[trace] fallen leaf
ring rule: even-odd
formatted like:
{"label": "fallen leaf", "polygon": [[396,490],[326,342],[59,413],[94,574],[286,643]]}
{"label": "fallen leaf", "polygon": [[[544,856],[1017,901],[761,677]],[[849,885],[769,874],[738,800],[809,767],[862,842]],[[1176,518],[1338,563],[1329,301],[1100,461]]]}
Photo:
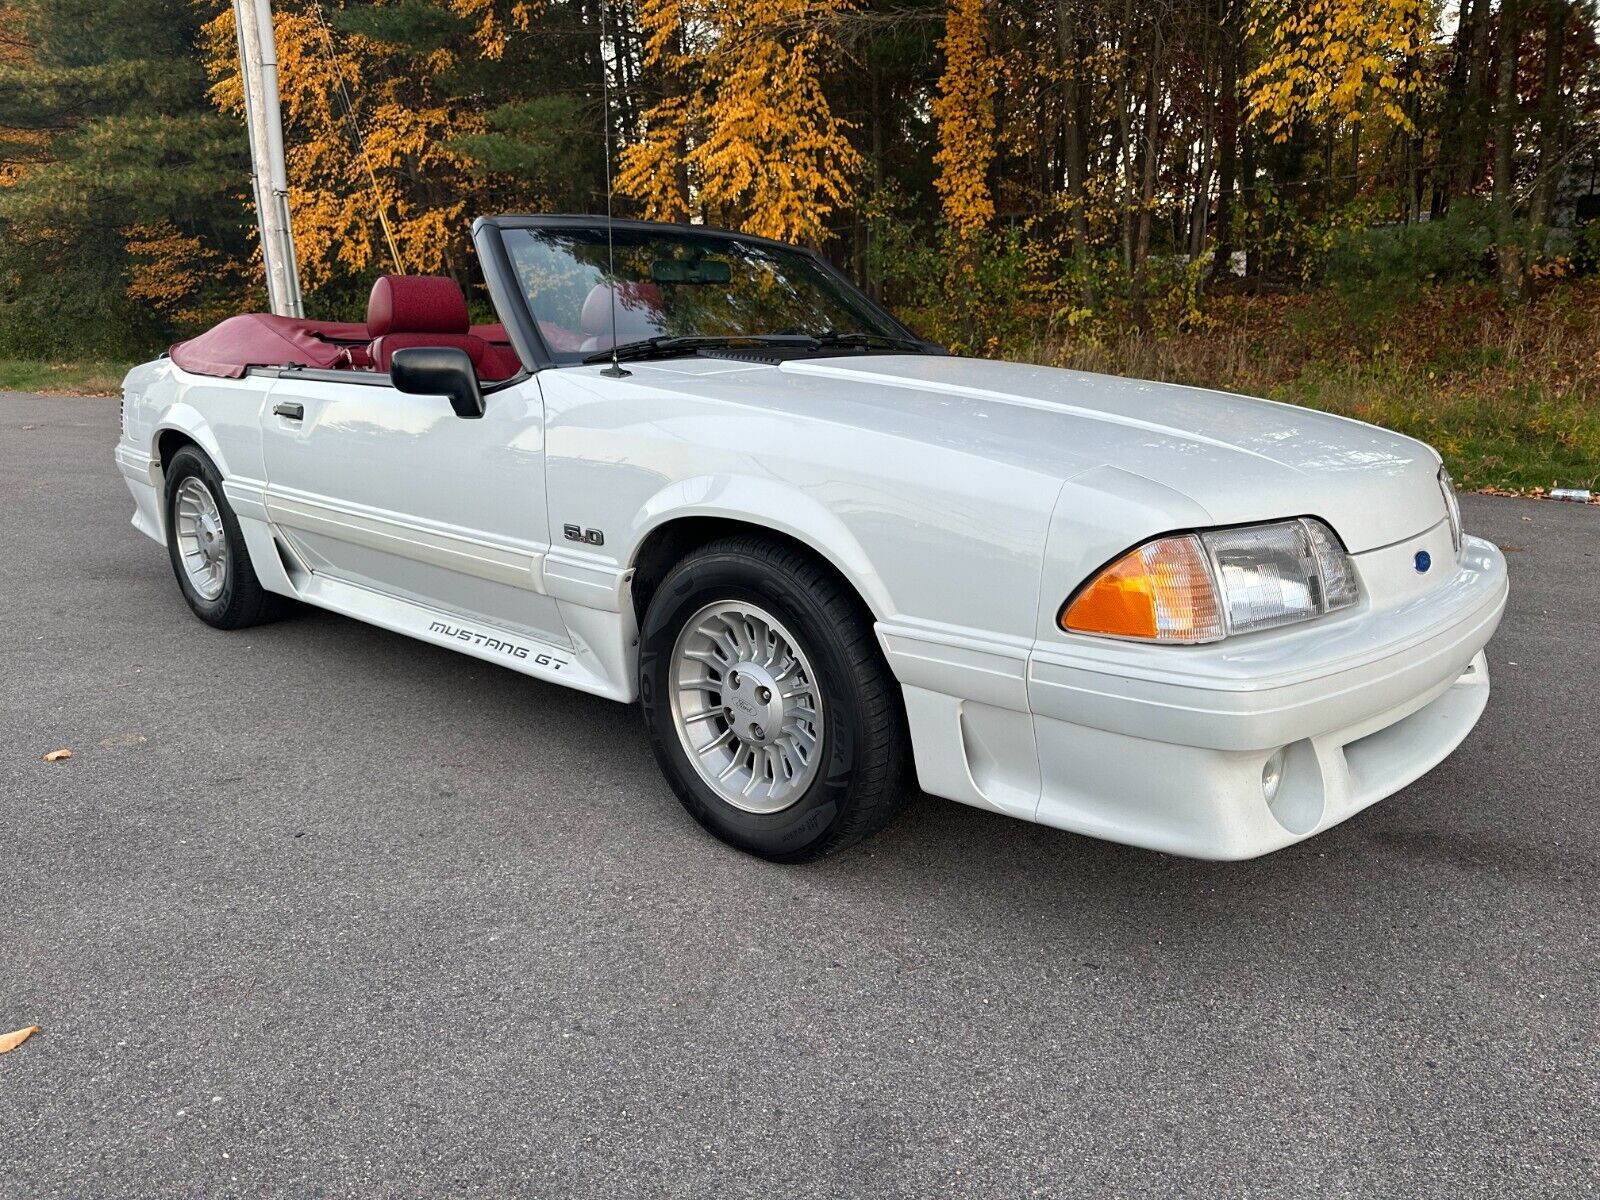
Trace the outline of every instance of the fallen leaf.
{"label": "fallen leaf", "polygon": [[0,1054],[6,1053],[18,1047],[32,1035],[41,1031],[40,1026],[32,1025],[0,1036]]}
{"label": "fallen leaf", "polygon": [[43,757],[43,761],[52,763],[69,759],[73,757],[71,749],[62,748],[46,753]]}

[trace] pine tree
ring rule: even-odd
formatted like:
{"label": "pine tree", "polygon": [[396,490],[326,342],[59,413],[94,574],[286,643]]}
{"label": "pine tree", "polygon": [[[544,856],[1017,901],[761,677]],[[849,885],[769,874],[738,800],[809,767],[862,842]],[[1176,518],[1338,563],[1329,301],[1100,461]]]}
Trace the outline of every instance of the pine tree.
{"label": "pine tree", "polygon": [[[194,46],[199,18],[187,0],[20,0],[0,77],[0,123],[9,167],[0,192],[0,353],[28,357],[87,352],[111,356],[146,354],[175,330],[210,316],[208,297],[239,287],[206,263],[247,264],[250,256],[245,190],[247,151],[242,130],[210,109]],[[146,280],[188,278],[194,285],[183,295],[137,287],[142,267]]]}

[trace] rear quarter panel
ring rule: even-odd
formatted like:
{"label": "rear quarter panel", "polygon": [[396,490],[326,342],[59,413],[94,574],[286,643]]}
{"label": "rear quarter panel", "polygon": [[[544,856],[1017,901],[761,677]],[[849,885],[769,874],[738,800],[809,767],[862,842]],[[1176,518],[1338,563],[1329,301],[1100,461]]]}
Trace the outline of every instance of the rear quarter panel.
{"label": "rear quarter panel", "polygon": [[124,381],[124,442],[159,459],[160,438],[168,431],[175,431],[201,446],[225,478],[260,483],[264,478],[260,414],[273,379],[248,375],[238,380],[188,374],[165,359],[135,367]]}

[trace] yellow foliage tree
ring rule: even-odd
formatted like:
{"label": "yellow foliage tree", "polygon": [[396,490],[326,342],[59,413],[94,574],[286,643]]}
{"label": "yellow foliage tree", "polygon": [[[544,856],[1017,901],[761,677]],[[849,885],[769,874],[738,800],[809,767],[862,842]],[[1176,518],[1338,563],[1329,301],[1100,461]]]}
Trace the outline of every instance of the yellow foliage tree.
{"label": "yellow foliage tree", "polygon": [[197,236],[184,232],[165,218],[156,221],[133,224],[120,229],[128,255],[127,297],[162,315],[178,326],[197,327],[223,318],[235,309],[236,297],[249,286],[240,269],[250,266],[229,260]]}
{"label": "yellow foliage tree", "polygon": [[932,110],[938,126],[939,147],[934,160],[940,172],[934,183],[942,197],[944,215],[959,236],[968,237],[981,229],[993,218],[995,210],[987,175],[995,152],[995,121],[992,101],[996,88],[996,63],[988,51],[984,27],[983,0],[950,0],[946,18],[946,31],[940,45],[946,62]]}
{"label": "yellow foliage tree", "polygon": [[1340,120],[1354,122],[1377,110],[1408,131],[1413,125],[1405,109],[1406,100],[1428,86],[1423,73],[1406,67],[1427,49],[1435,22],[1434,0],[1254,0],[1250,34],[1266,36],[1264,60],[1245,79],[1251,111],[1275,140],[1286,140],[1297,121]]}
{"label": "yellow foliage tree", "polygon": [[[444,94],[436,81],[460,62],[460,51],[434,48],[421,57],[371,36],[333,34],[318,0],[280,0],[274,11],[295,244],[302,280],[308,289],[387,260],[387,269],[464,274],[468,218],[466,190],[454,184],[470,169],[469,159],[450,147],[456,138],[483,131],[486,122],[480,108]],[[450,11],[470,24],[472,56],[489,61],[498,59],[512,30],[527,30],[535,9],[528,3],[497,4],[494,0],[449,0]],[[206,66],[214,82],[211,98],[224,111],[243,114],[232,6],[217,3],[218,13],[205,27]],[[354,100],[358,131],[353,130],[344,105],[344,88]],[[386,246],[385,218],[393,235],[399,262]]]}
{"label": "yellow foliage tree", "polygon": [[507,5],[504,0],[450,0],[448,7],[457,15],[473,24],[473,39],[481,56],[492,61],[500,61],[507,42],[513,32],[527,32],[540,5],[529,0],[513,0]]}
{"label": "yellow foliage tree", "polygon": [[617,189],[641,202],[648,217],[678,220],[693,211],[759,235],[813,243],[823,235],[827,218],[850,199],[862,159],[846,137],[847,125],[832,112],[823,88],[824,67],[837,48],[826,28],[828,18],[852,6],[854,0],[754,0],[736,5],[725,0],[641,0],[638,17],[645,39],[644,64],[661,72],[668,94],[644,113],[642,134],[621,151]]}

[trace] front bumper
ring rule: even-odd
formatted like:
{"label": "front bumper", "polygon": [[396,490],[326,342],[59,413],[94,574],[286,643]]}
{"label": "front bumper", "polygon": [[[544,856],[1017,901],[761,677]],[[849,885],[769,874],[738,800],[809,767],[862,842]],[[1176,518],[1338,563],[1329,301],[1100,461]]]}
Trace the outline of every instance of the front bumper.
{"label": "front bumper", "polygon": [[[1491,543],[1469,538],[1452,578],[1425,591],[1416,586],[1382,609],[1370,605],[1302,626],[1200,647],[1150,646],[1081,637],[1033,647],[1023,663],[1023,697],[997,683],[971,686],[972,670],[929,670],[932,658],[956,659],[952,650],[907,658],[905,644],[884,638],[905,690],[920,780],[927,791],[1064,829],[1192,857],[1233,860],[1265,854],[1324,830],[1412,782],[1448,755],[1470,732],[1487,704],[1489,681],[1483,649],[1499,624],[1507,593],[1504,557]],[[1438,532],[1357,559],[1367,579],[1406,569],[1416,548],[1437,541]],[[1262,790],[1263,769],[1280,749],[1285,757],[1281,784],[1270,803]],[[996,680],[998,657],[985,664]],[[973,651],[959,656],[971,668]]]}

